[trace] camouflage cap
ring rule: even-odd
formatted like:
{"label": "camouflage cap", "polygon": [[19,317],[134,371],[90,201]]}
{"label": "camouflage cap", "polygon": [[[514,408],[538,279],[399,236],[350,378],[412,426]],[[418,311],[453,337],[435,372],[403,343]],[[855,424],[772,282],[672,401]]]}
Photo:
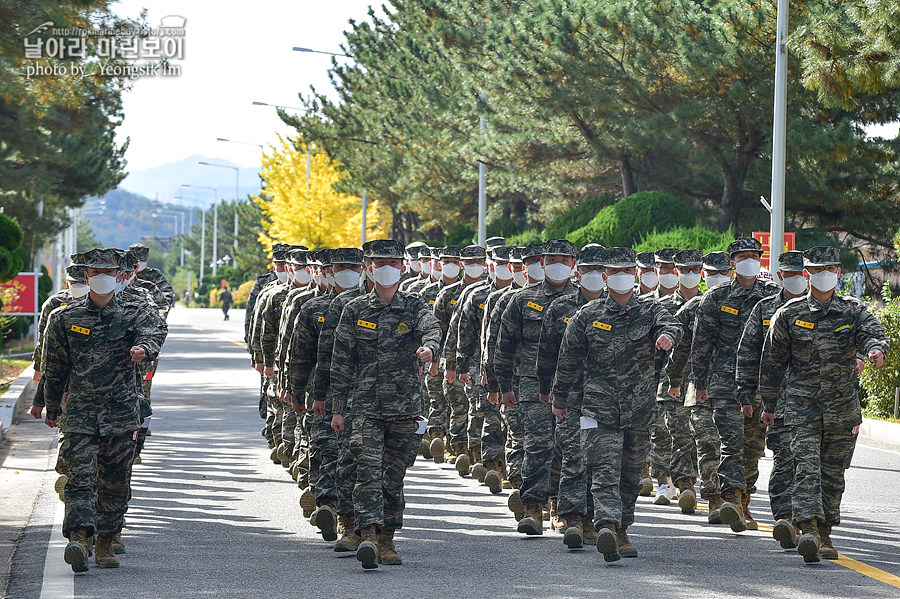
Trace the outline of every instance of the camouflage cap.
{"label": "camouflage cap", "polygon": [[814,266],[819,266],[840,265],[840,251],[838,247],[820,246],[815,246],[803,252],[804,264],[805,267]]}
{"label": "camouflage cap", "polygon": [[330,266],[332,263],[332,255],[334,250],[327,248],[322,248],[318,250],[319,254],[318,255],[319,263],[323,266]]}
{"label": "camouflage cap", "polygon": [[85,264],[84,259],[85,261],[84,253],[75,253],[70,255],[71,265],[82,266]]}
{"label": "camouflage cap", "polygon": [[[406,258],[410,260],[416,260],[419,256],[422,249],[428,247],[424,242],[418,241],[410,244],[406,246],[405,250]],[[368,242],[367,241],[363,248],[365,254],[366,246],[372,242]]]}
{"label": "camouflage cap", "polygon": [[795,250],[793,251],[788,251],[781,254],[778,260],[778,270],[785,272],[802,272],[804,265],[804,252]]}
{"label": "camouflage cap", "polygon": [[575,257],[578,253],[578,249],[573,243],[566,239],[549,239],[543,245],[543,255],[562,255]]}
{"label": "camouflage cap", "polygon": [[603,265],[606,263],[607,253],[606,249],[604,246],[597,244],[588,244],[580,251],[577,260],[577,266],[584,266]]}
{"label": "camouflage cap", "polygon": [[485,242],[485,246],[487,250],[493,249],[495,247],[506,245],[506,241],[505,237],[496,236],[488,238]]}
{"label": "camouflage cap", "polygon": [[310,250],[307,255],[307,265],[320,265],[319,258],[319,250]]}
{"label": "camouflage cap", "polygon": [[[612,247],[604,250],[603,258],[605,267],[612,268],[629,268],[638,266],[638,255],[632,248],[620,247]],[[653,255],[648,252],[647,254]]]}
{"label": "camouflage cap", "polygon": [[363,256],[362,250],[358,248],[338,248],[330,251],[331,264],[349,264],[358,265],[362,262]]}
{"label": "camouflage cap", "polygon": [[66,269],[67,274],[66,279],[71,282],[81,282],[85,281],[86,267],[82,265],[71,264]]}
{"label": "camouflage cap", "polygon": [[428,246],[423,246],[419,248],[418,259],[427,261],[431,256],[431,250]]}
{"label": "camouflage cap", "polygon": [[541,242],[534,242],[536,243],[531,243],[526,246],[525,247],[522,254],[523,260],[534,257],[538,257],[544,255],[544,244]]}
{"label": "camouflage cap", "polygon": [[446,258],[453,258],[460,259],[460,248],[457,246],[447,246],[440,249],[439,256],[437,256],[441,259]]}
{"label": "camouflage cap", "polygon": [[707,270],[730,270],[732,267],[730,257],[726,252],[714,251],[706,254],[703,258],[703,267]]}
{"label": "camouflage cap", "polygon": [[149,256],[149,248],[141,243],[136,243],[129,246],[128,250],[131,251],[138,261],[144,261],[148,260]]}
{"label": "camouflage cap", "polygon": [[703,256],[701,250],[697,249],[688,249],[686,250],[682,250],[677,253],[674,258],[676,266],[689,267],[702,266],[703,262]]}
{"label": "camouflage cap", "polygon": [[645,268],[656,268],[656,258],[654,252],[641,252],[636,254],[635,260],[638,267]]}
{"label": "camouflage cap", "polygon": [[371,253],[371,258],[404,258],[405,249],[401,242],[390,239],[381,239],[379,240],[373,240],[370,247]]}
{"label": "camouflage cap", "polygon": [[524,247],[517,246],[511,248],[509,261],[513,263],[519,263],[523,262],[523,257]]}
{"label": "camouflage cap", "polygon": [[291,247],[286,244],[279,243],[274,245],[272,249],[273,262],[285,262],[287,258],[287,253],[290,248]]}
{"label": "camouflage cap", "polygon": [[119,257],[115,248],[95,248],[85,253],[85,266],[89,268],[100,269],[120,269]]}
{"label": "camouflage cap", "polygon": [[679,251],[677,248],[665,248],[655,251],[655,260],[657,264],[662,263],[671,264],[675,263],[675,258]]}
{"label": "camouflage cap", "polygon": [[491,252],[491,256],[493,260],[505,261],[509,261],[512,247],[503,245],[492,248]]}
{"label": "camouflage cap", "polygon": [[742,251],[753,251],[758,252],[761,256],[762,252],[762,244],[754,238],[739,238],[729,244],[727,251],[727,253],[731,259],[735,254]]}
{"label": "camouflage cap", "polygon": [[295,265],[300,266],[305,266],[307,263],[307,258],[309,251],[305,249],[294,248],[288,252],[288,261]]}
{"label": "camouflage cap", "polygon": [[486,253],[485,249],[480,246],[476,245],[469,245],[461,249],[460,255],[461,259],[466,260],[482,259],[486,258]]}
{"label": "camouflage cap", "polygon": [[131,272],[136,269],[138,261],[136,257],[132,251],[128,250],[115,249],[119,260],[119,269],[125,272]]}

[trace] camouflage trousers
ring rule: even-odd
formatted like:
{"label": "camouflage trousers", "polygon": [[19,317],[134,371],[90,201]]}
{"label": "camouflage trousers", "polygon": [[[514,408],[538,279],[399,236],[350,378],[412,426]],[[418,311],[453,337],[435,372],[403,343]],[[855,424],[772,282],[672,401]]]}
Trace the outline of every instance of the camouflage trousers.
{"label": "camouflage trousers", "polygon": [[465,384],[457,380],[451,383],[444,380],[442,384],[444,392],[444,396],[449,408],[449,432],[451,444],[467,444],[467,427],[469,416],[469,404],[465,388]]}
{"label": "camouflage trousers", "polygon": [[518,405],[524,424],[524,457],[522,469],[523,482],[520,491],[522,502],[526,504],[533,503],[545,504],[549,501],[551,482],[551,470],[555,448],[554,439],[556,420],[551,411],[551,406],[539,401],[539,384],[536,378],[522,377],[519,382]]}
{"label": "camouflage trousers", "polygon": [[753,415],[746,419],[741,412],[741,405],[733,399],[711,398],[713,404],[715,423],[721,439],[720,458],[718,469],[719,486],[722,492],[734,489],[745,491],[749,494],[755,493],[755,484],[759,474],[758,462],[765,450],[765,427],[760,423],[761,402],[757,401],[754,405]]}
{"label": "camouflage trousers", "polygon": [[280,437],[281,433],[281,424],[283,416],[283,403],[276,396],[276,392],[275,377],[264,377],[265,381],[263,385],[262,401],[265,401],[264,414],[265,423],[264,436],[269,440]]}
{"label": "camouflage trousers", "polygon": [[447,399],[444,392],[444,371],[439,370],[438,375],[434,376],[426,373],[425,378],[425,384],[427,392],[428,404],[428,432],[433,437],[443,436],[447,431],[449,420],[449,409]]}
{"label": "camouflage trousers", "polygon": [[844,472],[851,464],[857,437],[851,430],[821,430],[798,426],[791,428],[791,450],[794,455],[803,457],[795,461],[795,475],[791,498],[792,513],[794,522],[798,523],[814,518],[829,526],[840,525],[840,504],[845,485]]}
{"label": "camouflage trousers", "polygon": [[361,416],[354,418],[353,431],[350,440],[351,450],[357,455],[356,483],[353,489],[353,501],[355,517],[355,528],[359,530],[374,525],[381,529],[396,530],[402,528],[405,504],[403,485],[406,471],[415,460],[421,437],[416,432],[418,425],[415,418],[390,421]]}
{"label": "camouflage trousers", "polygon": [[487,401],[486,393],[482,393],[479,400],[482,406],[483,420],[483,426],[481,434],[481,452],[483,461],[489,460],[503,462],[505,458],[504,451],[504,445],[506,437],[503,420],[501,414],[500,405],[494,405]]}
{"label": "camouflage trousers", "polygon": [[[524,458],[524,423],[522,419],[522,413],[518,405],[511,408],[504,405],[501,409],[501,415],[505,424],[506,435],[504,451],[507,470],[507,478],[516,489],[521,485],[522,475],[522,466]],[[514,383],[514,392],[518,394],[518,384]]]}
{"label": "camouflage trousers", "polygon": [[338,494],[338,500],[337,511],[339,515],[350,516],[354,515],[353,492],[356,481],[356,456],[351,447],[351,441],[353,430],[353,423],[351,418],[347,417],[344,421],[344,430],[337,434],[338,446],[338,460],[336,466],[336,482]]}
{"label": "camouflage trousers", "polygon": [[339,457],[339,446],[336,432],[331,427],[332,415],[321,416],[311,413],[310,420],[310,447],[309,451],[310,467],[310,480],[316,471],[314,490],[317,506],[338,500],[337,477],[337,465]]}
{"label": "camouflage trousers", "polygon": [[749,496],[757,491],[756,485],[759,475],[759,460],[764,456],[766,441],[766,427],[761,423],[762,403],[760,399],[754,403],[752,417],[744,419],[744,442],[743,463],[745,475],[745,491]]}
{"label": "camouflage trousers", "polygon": [[557,513],[561,516],[577,514],[586,515],[593,513],[593,498],[590,493],[588,479],[581,444],[580,413],[576,411],[568,413],[564,419],[556,424],[556,446],[561,453],[561,460],[557,500]]}
{"label": "camouflage trousers", "polygon": [[471,449],[480,448],[485,416],[482,404],[483,395],[481,386],[475,383],[476,372],[469,372],[470,378],[469,383],[465,383],[465,391],[468,403],[468,416],[466,434],[468,447]]}
{"label": "camouflage trousers", "polygon": [[79,433],[65,433],[69,444],[68,449],[69,477],[64,490],[66,500],[62,534],[68,537],[69,531],[87,527],[89,534],[115,534],[121,531],[130,495],[130,475],[135,443],[133,431],[118,435],[98,436]]}
{"label": "camouflage trousers", "polygon": [[701,497],[706,499],[719,494],[719,485],[717,471],[720,458],[720,450],[721,442],[714,418],[714,412],[711,406],[707,403],[690,406],[690,429],[695,441],[698,460],[700,491]]}
{"label": "camouflage trousers", "polygon": [[284,446],[284,453],[289,456],[293,454],[295,449],[296,443],[295,433],[297,425],[297,415],[293,410],[290,405],[285,404],[284,409],[284,416],[282,422],[281,434]]}
{"label": "camouflage trousers", "polygon": [[600,425],[597,428],[581,429],[581,440],[586,469],[589,476],[594,504],[594,524],[596,530],[604,523],[612,523],[617,526],[626,527],[633,524],[636,501],[641,487],[640,477],[650,444],[650,434],[648,429],[616,429]]}
{"label": "camouflage trousers", "polygon": [[308,456],[309,444],[309,427],[306,419],[308,412],[306,412],[301,416],[296,417],[294,432],[294,455],[299,456],[299,459],[304,459]]}
{"label": "camouflage trousers", "polygon": [[768,492],[773,517],[778,520],[792,513],[791,498],[791,490],[794,483],[794,458],[791,449],[791,429],[783,424],[783,420],[776,420],[775,424],[768,427],[766,434],[766,445],[773,453],[773,466],[769,481]]}
{"label": "camouflage trousers", "polygon": [[691,407],[685,407],[682,402],[666,402],[665,417],[665,424],[671,438],[672,447],[670,465],[670,475],[675,483],[682,479],[697,479],[696,463],[697,455],[697,449],[691,432],[690,423]]}
{"label": "camouflage trousers", "polygon": [[655,415],[650,427],[650,440],[649,459],[652,467],[651,474],[657,479],[659,484],[665,484],[670,473],[670,465],[672,457],[672,438],[665,424],[666,404],[671,402],[657,402]]}
{"label": "camouflage trousers", "polygon": [[55,470],[59,475],[68,475],[69,468],[68,461],[68,454],[70,442],[67,434],[60,433],[58,447],[58,455]]}

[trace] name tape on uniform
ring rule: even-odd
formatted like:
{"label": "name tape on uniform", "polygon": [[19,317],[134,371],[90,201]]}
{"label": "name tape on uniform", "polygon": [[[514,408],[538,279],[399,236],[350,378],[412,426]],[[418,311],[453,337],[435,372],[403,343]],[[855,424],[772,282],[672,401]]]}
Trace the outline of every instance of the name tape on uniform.
{"label": "name tape on uniform", "polygon": [[90,335],[90,329],[82,327],[76,325],[72,325],[71,330],[78,333],[86,335]]}
{"label": "name tape on uniform", "polygon": [[564,317],[563,320],[564,323],[567,323],[569,321],[569,317]]}
{"label": "name tape on uniform", "polygon": [[356,322],[358,326],[372,330],[374,330],[377,328],[377,324],[367,321],[360,319]]}
{"label": "name tape on uniform", "polygon": [[794,324],[803,328],[810,329],[814,329],[815,325],[816,324],[797,319]]}
{"label": "name tape on uniform", "polygon": [[764,319],[762,322],[763,326],[770,326],[770,323],[771,321],[767,319]]}
{"label": "name tape on uniform", "polygon": [[457,302],[457,300],[453,299],[451,299],[450,302],[451,305],[455,305]]}
{"label": "name tape on uniform", "polygon": [[526,305],[527,307],[531,308],[540,312],[542,312],[544,308],[544,306],[537,304],[533,302],[529,301]]}
{"label": "name tape on uniform", "polygon": [[592,322],[592,327],[607,331],[611,331],[611,327],[612,328],[610,324],[604,323],[597,321]]}
{"label": "name tape on uniform", "polygon": [[721,306],[721,311],[734,315],[738,315],[740,311],[736,309],[729,306]]}

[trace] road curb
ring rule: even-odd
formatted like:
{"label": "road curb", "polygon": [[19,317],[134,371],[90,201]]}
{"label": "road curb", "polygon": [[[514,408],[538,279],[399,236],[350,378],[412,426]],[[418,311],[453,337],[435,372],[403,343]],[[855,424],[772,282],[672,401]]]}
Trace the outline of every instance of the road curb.
{"label": "road curb", "polygon": [[864,418],[859,431],[859,440],[863,442],[873,442],[878,445],[888,445],[900,449],[900,423]]}
{"label": "road curb", "polygon": [[0,396],[0,442],[4,439],[9,428],[14,422],[16,412],[23,403],[31,400],[38,384],[32,380],[34,373],[33,365],[29,365],[12,384],[9,389]]}

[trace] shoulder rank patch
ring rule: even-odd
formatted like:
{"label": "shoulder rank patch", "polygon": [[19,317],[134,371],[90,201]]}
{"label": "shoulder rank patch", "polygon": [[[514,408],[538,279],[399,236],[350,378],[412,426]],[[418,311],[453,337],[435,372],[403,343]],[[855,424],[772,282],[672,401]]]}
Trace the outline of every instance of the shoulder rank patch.
{"label": "shoulder rank patch", "polygon": [[90,329],[82,327],[76,325],[72,325],[71,328],[72,331],[85,335],[89,335],[90,333]]}
{"label": "shoulder rank patch", "polygon": [[771,321],[769,319],[765,319],[762,321],[762,325],[765,326],[770,326]]}
{"label": "shoulder rank patch", "polygon": [[527,307],[531,308],[540,312],[542,312],[544,308],[544,306],[537,304],[533,302],[529,301],[526,305]]}
{"label": "shoulder rank patch", "polygon": [[404,334],[408,333],[410,329],[409,329],[408,325],[404,323],[400,323],[397,330],[399,334]]}
{"label": "shoulder rank patch", "polygon": [[357,322],[357,326],[358,326],[372,330],[375,330],[377,327],[376,323],[374,323],[360,319]]}
{"label": "shoulder rank patch", "polygon": [[324,316],[321,316],[317,317],[317,322],[324,322],[325,320]]}
{"label": "shoulder rank patch", "polygon": [[840,326],[836,328],[834,332],[840,332],[847,331],[851,329],[852,329],[853,324],[846,324]]}
{"label": "shoulder rank patch", "polygon": [[451,299],[450,302],[451,305],[455,305],[457,302],[457,300],[455,299]]}
{"label": "shoulder rank patch", "polygon": [[729,306],[724,306],[724,304],[721,308],[721,311],[734,315],[738,315],[739,314],[739,310]]}
{"label": "shoulder rank patch", "polygon": [[803,328],[810,329],[814,329],[815,325],[816,324],[797,319],[794,324]]}
{"label": "shoulder rank patch", "polygon": [[282,300],[279,305],[279,306],[283,306],[284,304],[284,303]]}
{"label": "shoulder rank patch", "polygon": [[592,322],[592,327],[607,331],[611,331],[611,325],[602,322],[596,321]]}
{"label": "shoulder rank patch", "polygon": [[428,301],[429,305],[433,305],[435,304],[435,300],[430,300]]}
{"label": "shoulder rank patch", "polygon": [[61,302],[60,305],[60,307],[65,306],[69,305],[68,304],[67,302]]}

